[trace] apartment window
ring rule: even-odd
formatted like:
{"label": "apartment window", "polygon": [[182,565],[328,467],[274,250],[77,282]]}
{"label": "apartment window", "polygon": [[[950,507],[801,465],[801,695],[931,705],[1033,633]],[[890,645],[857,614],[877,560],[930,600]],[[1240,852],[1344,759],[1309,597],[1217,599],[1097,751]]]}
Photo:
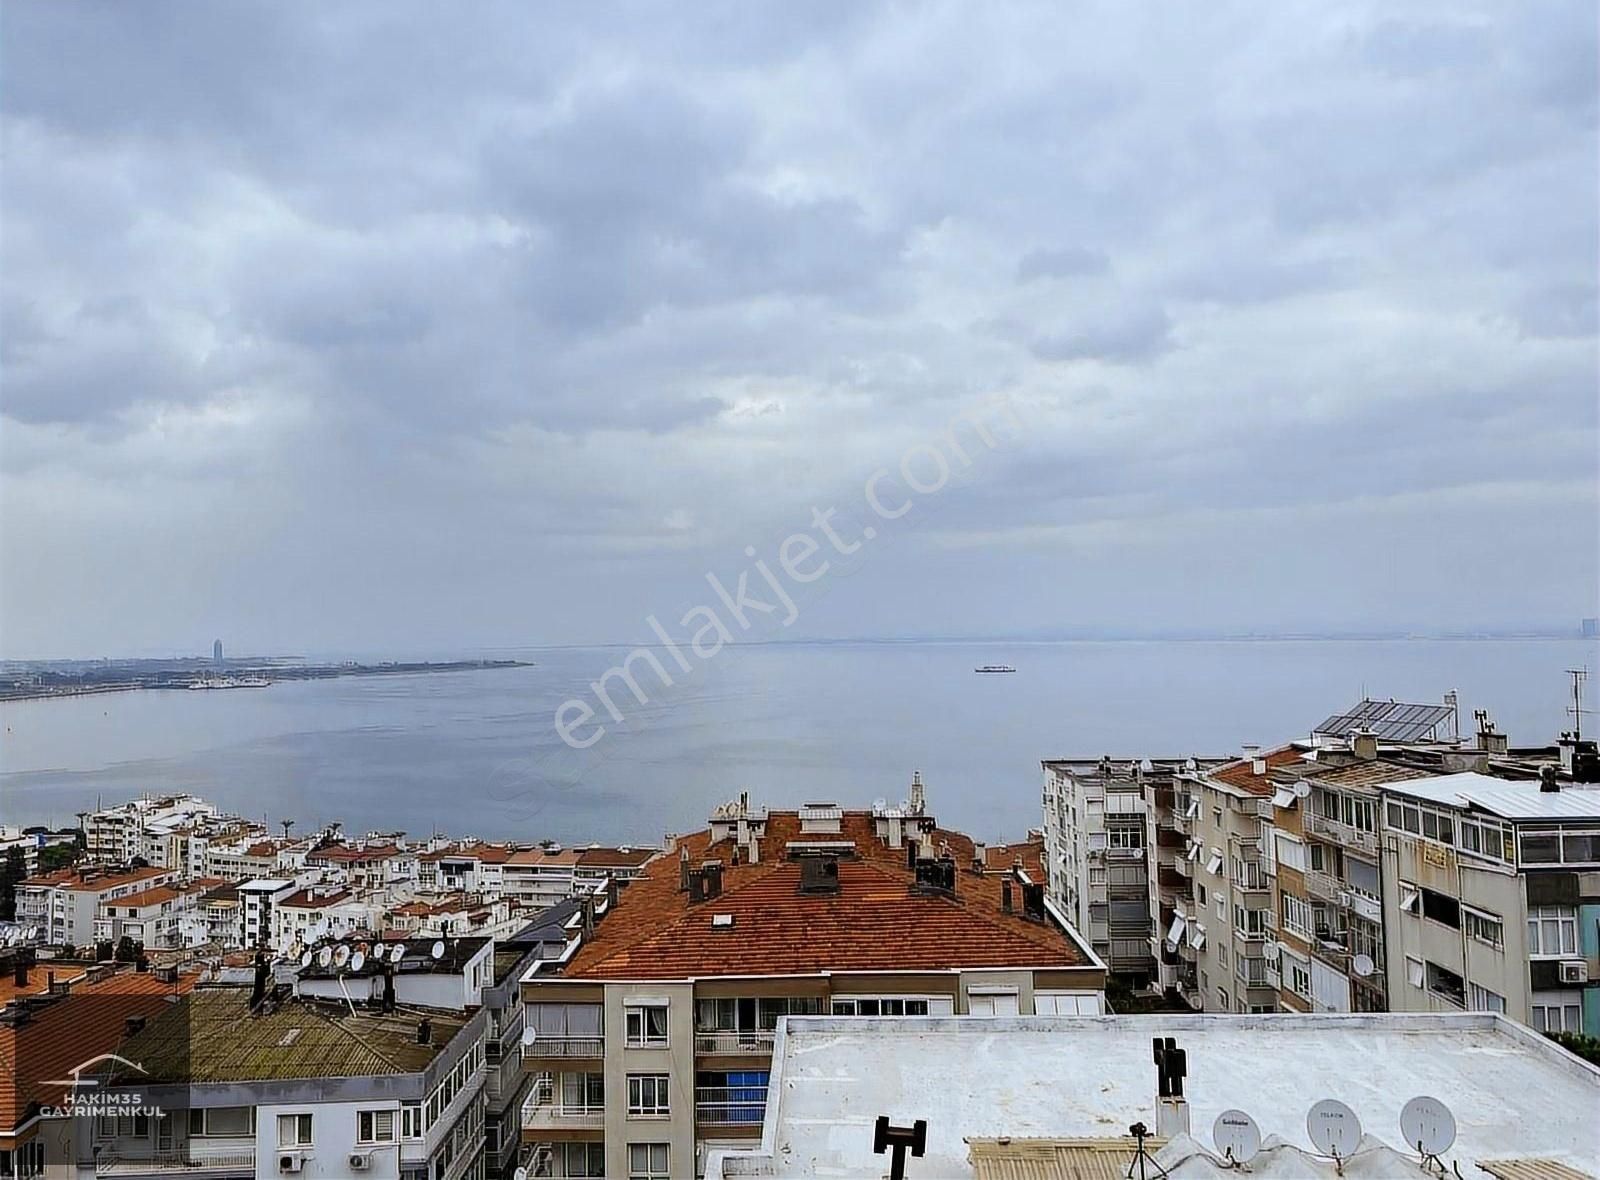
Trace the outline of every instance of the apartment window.
{"label": "apartment window", "polygon": [[1600,833],[1595,834],[1575,833],[1568,832],[1563,835],[1563,861],[1568,864],[1583,864],[1600,862]]}
{"label": "apartment window", "polygon": [[1285,893],[1282,897],[1282,919],[1286,929],[1305,938],[1309,939],[1314,928],[1314,918],[1312,908],[1306,900],[1293,894]]}
{"label": "apartment window", "polygon": [[929,1001],[925,998],[879,997],[858,997],[846,999],[833,999],[832,1004],[832,1014],[847,1016],[929,1016]]}
{"label": "apartment window", "polygon": [[629,1145],[629,1180],[669,1180],[670,1145],[665,1143],[636,1143]]}
{"label": "apartment window", "polygon": [[1246,936],[1261,937],[1265,935],[1265,915],[1266,911],[1258,909],[1246,909],[1241,906],[1235,906],[1235,927],[1237,931]]}
{"label": "apartment window", "polygon": [[191,1109],[188,1118],[189,1137],[194,1138],[217,1137],[250,1137],[254,1131],[254,1107],[220,1107]]}
{"label": "apartment window", "polygon": [[1472,984],[1469,989],[1468,997],[1470,1010],[1506,1013],[1506,1002],[1504,997],[1477,984]]}
{"label": "apartment window", "polygon": [[1294,994],[1309,1000],[1312,994],[1311,974],[1308,962],[1294,957],[1285,955],[1283,960],[1284,966],[1282,977],[1285,984]]}
{"label": "apartment window", "polygon": [[1542,1032],[1582,1032],[1581,1002],[1575,998],[1547,996],[1543,997],[1535,996],[1531,1009],[1533,1027]]}
{"label": "apartment window", "polygon": [[1216,992],[1219,1004],[1219,1011],[1226,1012],[1231,1009],[1229,993],[1224,989],[1219,987]]}
{"label": "apartment window", "polygon": [[278,1118],[278,1143],[280,1148],[310,1146],[312,1142],[312,1113],[280,1114]]}
{"label": "apartment window", "polygon": [[423,1133],[422,1118],[422,1109],[420,1103],[406,1103],[401,1106],[401,1133],[403,1138],[408,1139],[421,1138]]}
{"label": "apartment window", "polygon": [[629,1008],[626,1012],[626,1046],[632,1048],[659,1048],[668,1046],[668,1035],[667,1026],[668,1010],[666,1006],[649,1005]]}
{"label": "apartment window", "polygon": [[1420,989],[1424,983],[1424,966],[1422,960],[1407,955],[1406,962],[1408,983],[1412,986]]}
{"label": "apartment window", "polygon": [[558,1159],[562,1165],[561,1174],[567,1177],[580,1178],[603,1178],[605,1174],[605,1155],[603,1143],[570,1143],[557,1145]]}
{"label": "apartment window", "polygon": [[1196,892],[1196,899],[1199,905],[1203,906],[1207,904],[1207,894],[1206,887],[1202,884],[1197,882],[1195,886]]}
{"label": "apartment window", "polygon": [[1279,864],[1303,872],[1307,869],[1305,846],[1300,840],[1280,832],[1276,836],[1276,859]]}
{"label": "apartment window", "polygon": [[1561,863],[1560,833],[1555,831],[1543,832],[1523,831],[1520,837],[1520,861],[1525,864],[1542,864]]}
{"label": "apartment window", "polygon": [[670,1113],[670,1076],[665,1074],[630,1074],[627,1078],[627,1112],[629,1116],[648,1117],[667,1117]]}
{"label": "apartment window", "polygon": [[1110,849],[1136,850],[1143,847],[1143,828],[1134,826],[1119,826],[1108,827],[1107,833]]}
{"label": "apartment window", "polygon": [[1223,945],[1218,947],[1219,960],[1221,967],[1226,971],[1229,966],[1229,957],[1227,948]]}
{"label": "apartment window", "polygon": [[1420,890],[1422,914],[1428,919],[1457,929],[1461,928],[1461,915],[1459,902],[1450,896],[1425,887]]}
{"label": "apartment window", "polygon": [[1576,954],[1576,910],[1572,907],[1544,906],[1540,907],[1530,907],[1527,928],[1528,949],[1531,956],[1553,957]]}
{"label": "apartment window", "polygon": [[1465,1006],[1466,995],[1463,977],[1455,972],[1431,961],[1426,961],[1426,990],[1458,1006]]}
{"label": "apartment window", "polygon": [[1462,906],[1461,911],[1463,927],[1470,937],[1494,947],[1503,947],[1503,924],[1498,916],[1485,912]]}
{"label": "apartment window", "polygon": [[1090,885],[1103,885],[1107,884],[1107,876],[1108,870],[1103,866],[1090,866],[1088,873],[1088,880]]}
{"label": "apartment window", "polygon": [[362,1110],[358,1111],[357,1142],[364,1145],[395,1142],[394,1110]]}
{"label": "apartment window", "polygon": [[1350,796],[1343,796],[1342,801],[1343,821],[1346,825],[1359,831],[1371,832],[1375,830],[1375,813],[1372,800]]}

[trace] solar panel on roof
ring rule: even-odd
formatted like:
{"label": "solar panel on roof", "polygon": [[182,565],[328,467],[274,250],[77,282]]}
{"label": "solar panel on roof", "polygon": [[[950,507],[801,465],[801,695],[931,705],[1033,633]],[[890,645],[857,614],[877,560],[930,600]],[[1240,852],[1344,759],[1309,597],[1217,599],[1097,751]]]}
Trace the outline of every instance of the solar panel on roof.
{"label": "solar panel on roof", "polygon": [[1359,729],[1369,730],[1381,739],[1393,741],[1413,741],[1434,735],[1439,725],[1453,715],[1452,706],[1385,701],[1364,700],[1349,711],[1331,716],[1314,728],[1313,733],[1344,737]]}

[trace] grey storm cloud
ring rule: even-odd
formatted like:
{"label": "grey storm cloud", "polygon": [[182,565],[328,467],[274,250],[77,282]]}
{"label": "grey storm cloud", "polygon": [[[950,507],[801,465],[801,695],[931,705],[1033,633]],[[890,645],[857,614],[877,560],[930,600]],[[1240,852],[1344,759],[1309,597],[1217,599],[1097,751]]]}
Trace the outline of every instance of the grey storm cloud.
{"label": "grey storm cloud", "polygon": [[[1592,614],[1596,524],[1597,13],[1578,4],[1216,5],[1178,11],[1153,5],[628,4],[597,10],[490,3],[464,12],[390,3],[186,5],[12,4],[0,50],[0,606],[5,655],[177,649],[219,632],[258,649],[636,639],[644,615],[752,542],[805,523],[813,504],[859,505],[861,481],[989,393],[1007,393],[1029,425],[918,515],[884,568],[830,596],[817,633],[856,633],[887,617],[906,630],[953,631],[916,588],[951,577],[970,632],[1126,623],[1119,571],[1250,544],[1298,550],[1309,527],[1388,536],[1393,596],[1361,599],[1374,582],[1311,569],[1232,587],[1236,617],[1196,617],[1176,583],[1168,607],[1187,626],[1428,616],[1442,623]],[[1399,539],[1474,535],[1488,521],[1549,553],[1536,591],[1460,578],[1446,551]],[[991,610],[983,586],[1012,582],[1019,562],[1053,588]]]}

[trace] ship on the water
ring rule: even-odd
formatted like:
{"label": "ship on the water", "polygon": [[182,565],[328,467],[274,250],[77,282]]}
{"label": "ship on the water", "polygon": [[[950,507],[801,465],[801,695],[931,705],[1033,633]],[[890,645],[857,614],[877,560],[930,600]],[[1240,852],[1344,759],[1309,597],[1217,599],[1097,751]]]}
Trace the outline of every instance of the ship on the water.
{"label": "ship on the water", "polygon": [[268,687],[272,681],[264,677],[256,676],[247,676],[243,677],[207,677],[192,681],[188,685],[189,690],[210,690],[240,688],[257,688]]}
{"label": "ship on the water", "polygon": [[975,673],[986,674],[1016,673],[1017,669],[1009,665],[984,665],[974,669]]}

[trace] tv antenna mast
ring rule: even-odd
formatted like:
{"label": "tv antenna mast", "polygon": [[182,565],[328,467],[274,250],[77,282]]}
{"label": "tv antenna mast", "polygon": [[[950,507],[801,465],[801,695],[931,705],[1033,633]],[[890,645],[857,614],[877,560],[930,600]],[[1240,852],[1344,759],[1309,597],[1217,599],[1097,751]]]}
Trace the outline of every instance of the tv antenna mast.
{"label": "tv antenna mast", "polygon": [[1584,714],[1591,712],[1583,707],[1583,688],[1588,674],[1586,668],[1575,668],[1565,670],[1572,679],[1572,705],[1566,710],[1574,717],[1573,734],[1574,741],[1581,740],[1581,719]]}
{"label": "tv antenna mast", "polygon": [[287,842],[290,837],[290,830],[296,821],[292,819],[285,819],[278,821],[284,830],[284,838]]}

